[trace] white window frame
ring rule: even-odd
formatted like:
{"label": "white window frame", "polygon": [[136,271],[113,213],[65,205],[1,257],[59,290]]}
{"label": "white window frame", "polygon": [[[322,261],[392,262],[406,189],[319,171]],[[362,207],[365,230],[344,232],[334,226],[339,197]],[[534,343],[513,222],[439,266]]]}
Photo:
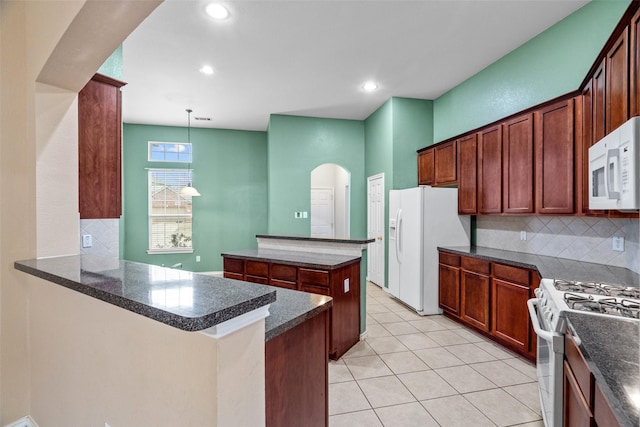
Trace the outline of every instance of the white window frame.
{"label": "white window frame", "polygon": [[193,242],[193,229],[192,227],[191,240],[191,247],[152,248],[153,223],[152,218],[167,217],[179,217],[190,218],[193,228],[193,210],[188,214],[166,214],[162,215],[158,214],[153,214],[152,209],[152,176],[153,172],[171,172],[188,173],[189,176],[186,182],[191,182],[192,176],[192,170],[188,169],[164,168],[147,168],[148,181],[147,192],[148,216],[148,245],[147,254],[162,254],[185,253],[194,253]]}
{"label": "white window frame", "polygon": [[[148,141],[148,148],[147,152],[148,156],[148,162],[159,162],[182,163],[192,163],[193,153],[193,148],[192,143],[176,142],[172,142]],[[156,144],[167,146],[172,145],[189,147],[190,154],[190,158],[186,159],[170,160],[164,159],[162,160],[152,159],[152,145]],[[167,151],[165,149],[165,154]]]}

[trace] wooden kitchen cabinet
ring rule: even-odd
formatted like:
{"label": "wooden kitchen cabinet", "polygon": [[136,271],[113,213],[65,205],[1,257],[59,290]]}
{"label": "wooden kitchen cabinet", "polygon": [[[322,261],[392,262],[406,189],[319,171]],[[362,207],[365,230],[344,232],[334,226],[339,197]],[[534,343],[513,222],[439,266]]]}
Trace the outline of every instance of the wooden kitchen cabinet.
{"label": "wooden kitchen cabinet", "polygon": [[593,143],[597,142],[606,135],[606,60],[603,59],[591,78],[592,83],[593,105],[592,121]]}
{"label": "wooden kitchen cabinet", "polygon": [[457,184],[457,145],[455,140],[446,143],[437,145],[434,149],[434,186],[443,186]]}
{"label": "wooden kitchen cabinet", "polygon": [[328,426],[328,385],[327,330],[329,310],[322,312],[291,329],[273,338],[265,343],[265,380],[266,426],[273,427],[300,425],[302,419],[305,426],[324,427]]}
{"label": "wooden kitchen cabinet", "polygon": [[461,138],[457,142],[458,182],[458,212],[462,215],[474,215],[478,213],[477,204],[478,183],[477,176],[477,134],[474,134]]}
{"label": "wooden kitchen cabinet", "polygon": [[493,276],[491,284],[491,320],[491,330],[494,335],[525,352],[530,352],[531,337],[527,301],[530,297],[530,270],[519,268],[493,262]]}
{"label": "wooden kitchen cabinet", "polygon": [[538,110],[534,113],[535,123],[534,131],[535,149],[535,198],[536,212],[543,214],[569,214],[575,212],[574,203],[574,99],[567,99]]}
{"label": "wooden kitchen cabinet", "polygon": [[527,300],[534,297],[534,290],[538,287],[540,279],[537,271],[529,269],[486,260],[478,257],[461,255],[443,250],[439,250],[439,305],[445,315],[471,327],[500,344],[518,353],[533,362],[536,357],[536,337],[528,313]]}
{"label": "wooden kitchen cabinet", "polygon": [[452,314],[459,316],[460,310],[460,256],[443,252],[439,252],[439,307]]}
{"label": "wooden kitchen cabinet", "polygon": [[622,32],[606,56],[606,87],[605,91],[606,101],[606,133],[608,134],[617,128],[629,118],[628,108],[629,102],[629,58],[628,39],[629,27],[627,26]]}
{"label": "wooden kitchen cabinet", "polygon": [[632,117],[640,115],[640,41],[640,10],[635,12],[635,13],[630,22],[630,59],[630,85],[629,89],[630,101],[630,112],[629,116]]}
{"label": "wooden kitchen cabinet", "polygon": [[283,261],[265,260],[227,254],[223,254],[224,277],[329,296],[333,298],[333,305],[329,312],[329,348],[328,353],[331,358],[336,360],[360,340],[360,258],[337,268],[310,268]]}
{"label": "wooden kitchen cabinet", "polygon": [[490,296],[490,263],[484,260],[470,257],[461,257],[461,281],[460,286],[461,300],[460,319],[484,331],[489,331],[490,311],[489,294]]}
{"label": "wooden kitchen cabinet", "polygon": [[79,172],[79,210],[81,219],[95,219],[120,218],[122,211],[121,192],[121,138],[122,130],[121,107],[121,88],[126,83],[96,73],[78,94],[78,150]]}
{"label": "wooden kitchen cabinet", "polygon": [[433,185],[435,180],[434,149],[428,149],[418,153],[418,185]]}
{"label": "wooden kitchen cabinet", "polygon": [[563,393],[564,397],[563,412],[563,425],[574,427],[594,427],[594,418],[589,405],[580,391],[576,380],[569,364],[565,360],[564,364],[563,383]]}
{"label": "wooden kitchen cabinet", "polygon": [[503,213],[532,213],[534,209],[533,178],[534,180],[533,157],[533,117],[532,113],[517,117],[506,122],[502,125],[503,133],[503,183]]}
{"label": "wooden kitchen cabinet", "polygon": [[497,125],[480,131],[478,134],[478,213],[483,214],[502,213],[502,137],[501,126]]}

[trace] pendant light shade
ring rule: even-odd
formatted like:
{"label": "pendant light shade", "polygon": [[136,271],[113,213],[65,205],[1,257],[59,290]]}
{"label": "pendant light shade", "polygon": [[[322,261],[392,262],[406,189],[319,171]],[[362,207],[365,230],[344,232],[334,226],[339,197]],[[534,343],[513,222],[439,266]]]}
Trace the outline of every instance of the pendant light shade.
{"label": "pendant light shade", "polygon": [[[202,196],[192,185],[191,180],[186,186],[181,189],[180,194],[183,196],[187,196],[191,197],[198,196]],[[192,111],[191,109],[185,109],[188,114],[188,129],[187,127],[188,135],[188,142],[190,145],[190,118]],[[189,163],[189,172],[191,172],[191,163]],[[193,154],[193,149],[191,152],[191,157]]]}

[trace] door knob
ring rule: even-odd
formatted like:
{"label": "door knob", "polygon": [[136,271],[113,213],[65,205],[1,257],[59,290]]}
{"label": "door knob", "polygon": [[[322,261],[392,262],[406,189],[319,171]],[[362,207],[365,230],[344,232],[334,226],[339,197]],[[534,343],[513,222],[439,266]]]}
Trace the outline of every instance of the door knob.
{"label": "door knob", "polygon": [[379,236],[378,235],[377,240],[381,240],[380,241],[383,239],[381,238],[383,237]]}

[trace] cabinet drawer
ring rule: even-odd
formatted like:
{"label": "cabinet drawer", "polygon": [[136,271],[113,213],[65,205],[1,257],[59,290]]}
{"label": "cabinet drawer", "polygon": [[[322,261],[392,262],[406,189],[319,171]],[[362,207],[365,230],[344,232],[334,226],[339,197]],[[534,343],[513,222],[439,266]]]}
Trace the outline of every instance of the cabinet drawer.
{"label": "cabinet drawer", "polygon": [[588,405],[592,408],[593,398],[594,379],[584,358],[569,331],[565,336],[565,358],[570,366],[577,383]]}
{"label": "cabinet drawer", "polygon": [[223,266],[224,272],[236,273],[242,275],[244,271],[244,261],[240,259],[226,258],[225,256]]}
{"label": "cabinet drawer", "polygon": [[498,278],[517,283],[527,286],[530,284],[530,270],[511,266],[495,263],[493,265],[493,275]]}
{"label": "cabinet drawer", "polygon": [[313,285],[318,286],[329,287],[329,276],[328,272],[319,270],[315,270],[300,268],[299,271],[300,282],[304,285]]}
{"label": "cabinet drawer", "polygon": [[225,271],[223,275],[225,279],[226,278],[229,279],[242,280],[244,279],[243,274],[233,273],[232,273]]}
{"label": "cabinet drawer", "polygon": [[461,257],[461,263],[463,269],[479,273],[488,274],[490,273],[490,262],[482,259],[469,257]]}
{"label": "cabinet drawer", "polygon": [[282,280],[272,279],[271,278],[270,285],[282,288],[292,289],[293,290],[297,290],[297,283],[295,282],[286,281]]}
{"label": "cabinet drawer", "polygon": [[460,256],[444,252],[440,252],[439,255],[439,262],[446,265],[455,267],[459,267],[460,265]]}
{"label": "cabinet drawer", "polygon": [[253,276],[268,278],[269,276],[269,264],[265,262],[246,260],[246,273],[248,277],[250,275]]}
{"label": "cabinet drawer", "polygon": [[271,264],[271,278],[273,279],[286,281],[293,282],[297,282],[297,268],[293,266],[278,264]]}
{"label": "cabinet drawer", "polygon": [[306,292],[323,295],[330,296],[330,290],[328,287],[320,286],[309,285],[303,284],[300,290],[304,292]]}

